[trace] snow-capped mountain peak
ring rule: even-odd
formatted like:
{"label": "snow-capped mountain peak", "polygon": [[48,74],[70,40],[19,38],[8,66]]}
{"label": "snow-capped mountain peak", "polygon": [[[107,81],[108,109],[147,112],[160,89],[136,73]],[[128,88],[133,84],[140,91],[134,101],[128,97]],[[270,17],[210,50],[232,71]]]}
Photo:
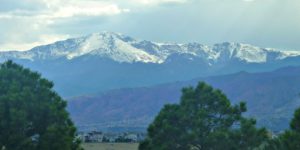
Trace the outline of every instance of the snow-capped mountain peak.
{"label": "snow-capped mountain peak", "polygon": [[276,60],[287,59],[285,58],[300,56],[300,51],[279,51],[272,49],[267,49],[261,48],[247,44],[226,42],[209,46],[204,45],[197,43],[178,44],[174,43],[160,43],[142,40],[137,40],[131,37],[119,33],[109,32],[103,32],[99,33],[94,33],[87,36],[59,41],[52,44],[40,46],[34,48],[28,51],[22,52],[0,52],[0,59],[25,59],[33,61],[39,59],[52,59],[65,58],[68,60],[79,58],[83,56],[97,56],[111,59],[114,61],[122,63],[132,63],[136,62],[149,63],[164,63],[171,55],[189,55],[202,60],[210,65],[227,62],[233,60],[237,60],[249,63],[264,63],[270,60]]}
{"label": "snow-capped mountain peak", "polygon": [[267,61],[267,59],[268,51],[267,51],[264,49],[254,46],[248,44],[236,43],[224,42],[226,43],[216,44],[213,46],[213,50],[217,52],[218,57],[219,61],[227,61],[231,59],[237,59],[245,61],[251,63],[262,63]]}

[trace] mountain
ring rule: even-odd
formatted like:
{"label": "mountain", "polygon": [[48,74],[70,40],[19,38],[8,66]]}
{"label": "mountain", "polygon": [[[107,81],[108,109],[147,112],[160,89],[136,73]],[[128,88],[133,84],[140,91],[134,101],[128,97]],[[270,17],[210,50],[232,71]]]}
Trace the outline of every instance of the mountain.
{"label": "mountain", "polygon": [[227,74],[242,71],[256,72],[269,71],[285,66],[300,65],[300,51],[281,51],[273,49],[261,48],[247,44],[235,43],[231,43],[227,42],[208,46],[197,43],[178,44],[174,43],[160,43],[142,40],[137,40],[128,36],[111,32],[103,32],[101,33],[95,33],[87,36],[60,41],[47,45],[39,46],[27,51],[22,52],[18,51],[0,52],[0,61],[11,59],[25,66],[42,73],[45,77],[55,82],[55,88],[63,97],[68,97],[119,88],[147,86],[164,83],[192,79],[198,77]]}
{"label": "mountain", "polygon": [[199,78],[187,81],[158,85],[149,87],[131,88],[113,90],[99,94],[86,96],[82,96],[70,99],[68,109],[77,126],[81,129],[93,129],[122,128],[135,127],[140,129],[143,128],[145,129],[153,119],[153,118],[166,103],[175,103],[179,102],[182,87],[190,86],[194,86],[200,81],[204,81],[223,91],[234,104],[243,101],[247,102],[248,110],[246,115],[257,119],[259,126],[264,126],[275,131],[281,131],[288,128],[289,122],[295,109],[300,106],[300,67],[286,67],[271,72],[259,73],[253,73],[241,72],[229,75],[207,77],[203,78]]}
{"label": "mountain", "polygon": [[184,55],[189,56],[190,61],[194,58],[201,59],[210,65],[215,65],[235,59],[245,62],[252,63],[262,63],[281,60],[289,57],[300,56],[300,51],[277,51],[273,49],[261,48],[246,44],[224,42],[226,43],[216,44],[212,47],[199,44],[199,43],[178,44],[164,43],[158,43],[142,40],[136,40],[128,36],[111,32],[103,32],[101,33],[95,33],[87,36],[59,41],[49,45],[39,46],[24,52],[13,51],[7,52],[1,52],[0,56],[2,60],[9,59],[18,59],[35,61],[40,60],[53,60],[62,58],[70,61],[83,56],[97,56],[110,59],[117,62],[124,63],[122,62],[131,63],[139,62],[146,63],[164,63],[171,55]]}

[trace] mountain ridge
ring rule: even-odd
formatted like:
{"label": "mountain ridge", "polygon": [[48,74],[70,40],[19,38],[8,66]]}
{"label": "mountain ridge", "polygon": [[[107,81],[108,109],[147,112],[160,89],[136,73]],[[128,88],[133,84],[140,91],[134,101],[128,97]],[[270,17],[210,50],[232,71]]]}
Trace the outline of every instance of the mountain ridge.
{"label": "mountain ridge", "polygon": [[180,98],[182,88],[188,86],[195,86],[199,81],[204,81],[211,85],[215,88],[220,89],[226,94],[233,104],[237,104],[241,101],[246,101],[248,108],[246,115],[257,119],[259,126],[263,126],[275,131],[281,131],[288,128],[288,124],[293,115],[295,109],[300,106],[300,100],[299,96],[300,88],[300,67],[284,67],[271,72],[249,73],[244,71],[233,74],[200,78],[190,80],[157,85],[148,87],[133,88],[117,89],[94,95],[89,95],[78,97],[70,98],[68,109],[73,119],[80,129],[95,128],[104,129],[102,128],[124,127],[142,127],[146,128],[164,104],[178,103]]}
{"label": "mountain ridge", "polygon": [[129,36],[118,33],[110,32],[102,32],[98,33],[94,33],[86,36],[76,38],[72,38],[50,44],[35,47],[30,50],[22,52],[17,51],[5,52],[0,52],[0,58],[2,59],[17,59],[15,58],[25,59],[33,61],[37,59],[53,59],[64,58],[69,60],[86,55],[91,55],[109,58],[120,63],[132,63],[136,62],[151,63],[164,63],[168,57],[174,54],[187,54],[195,57],[194,58],[201,59],[210,65],[226,62],[232,59],[238,59],[250,63],[264,63],[268,61],[272,61],[281,60],[290,57],[300,56],[300,51],[282,51],[273,49],[263,48],[247,44],[229,42],[219,43],[212,46],[203,45],[195,42],[193,43],[180,44],[176,43],[160,43],[144,40],[137,40]]}
{"label": "mountain ridge", "polygon": [[178,44],[168,43],[160,43],[143,40],[137,40],[129,36],[110,32],[92,34],[82,37],[74,38],[56,42],[55,43],[36,47],[28,51],[20,52],[0,52],[0,62],[10,59],[28,68],[41,73],[46,78],[54,82],[54,87],[57,92],[64,97],[70,97],[114,89],[120,88],[148,86],[170,82],[188,80],[199,77],[229,74],[241,71],[256,72],[260,72],[271,71],[278,68],[288,66],[300,66],[300,51],[278,51],[271,49],[261,48],[247,44],[233,43],[223,43],[212,46],[208,46],[197,43]]}

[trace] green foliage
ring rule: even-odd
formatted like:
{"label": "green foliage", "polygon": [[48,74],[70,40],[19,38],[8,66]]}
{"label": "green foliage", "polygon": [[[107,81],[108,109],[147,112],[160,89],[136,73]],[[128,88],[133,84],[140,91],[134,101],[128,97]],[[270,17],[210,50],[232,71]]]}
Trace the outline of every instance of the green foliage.
{"label": "green foliage", "polygon": [[300,108],[296,110],[294,114],[294,118],[292,120],[290,124],[290,130],[285,131],[283,134],[279,135],[279,137],[274,139],[268,145],[266,149],[269,150],[296,150],[300,149],[300,112]]}
{"label": "green foliage", "polygon": [[10,61],[8,61],[0,65],[0,148],[4,148],[8,150],[80,150],[79,143],[75,138],[75,134],[76,130],[65,109],[67,104],[59,95],[52,90],[53,86],[53,83],[41,77],[41,75],[24,68]]}
{"label": "green foliage", "polygon": [[300,149],[300,115],[300,108],[295,111],[294,116],[290,124],[290,130],[287,131],[279,137],[280,142],[281,146],[282,147],[286,150],[293,150]]}
{"label": "green foliage", "polygon": [[246,111],[246,103],[241,103],[238,105],[232,106],[230,102],[224,94],[220,90],[216,90],[204,83],[200,83],[195,89],[191,87],[183,89],[180,104],[166,105],[160,112],[148,129],[148,137],[144,141],[140,143],[139,148],[141,150],[219,150],[244,150],[253,149],[260,146],[262,144],[268,139],[267,131],[264,129],[257,129],[255,126],[255,120],[242,117],[242,113]]}

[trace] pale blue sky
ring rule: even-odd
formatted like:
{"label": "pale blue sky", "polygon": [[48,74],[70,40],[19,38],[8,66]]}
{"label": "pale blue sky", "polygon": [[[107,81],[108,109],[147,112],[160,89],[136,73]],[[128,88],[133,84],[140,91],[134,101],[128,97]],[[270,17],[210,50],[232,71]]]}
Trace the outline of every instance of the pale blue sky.
{"label": "pale blue sky", "polygon": [[140,39],[151,40],[159,42],[197,42],[210,45],[215,43],[227,41],[247,43],[263,47],[267,47],[296,50],[300,50],[300,0],[0,0],[0,50],[10,50],[12,49],[25,50],[37,45],[50,43],[59,40],[67,38],[80,36],[95,32],[107,31],[118,32]]}

